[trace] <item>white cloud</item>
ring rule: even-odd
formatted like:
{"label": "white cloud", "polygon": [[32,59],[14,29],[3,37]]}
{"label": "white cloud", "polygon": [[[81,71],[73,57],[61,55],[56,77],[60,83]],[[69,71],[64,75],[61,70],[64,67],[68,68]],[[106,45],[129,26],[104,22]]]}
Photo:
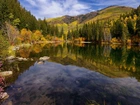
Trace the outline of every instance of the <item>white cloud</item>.
{"label": "white cloud", "polygon": [[25,0],[28,1],[30,5],[35,6],[36,6],[36,4],[34,0]]}
{"label": "white cloud", "polygon": [[[96,2],[92,2],[88,5],[102,6],[106,6],[115,5],[121,5],[125,6],[136,7],[140,4],[140,0],[96,0]],[[92,0],[92,1],[93,1],[94,0]]]}
{"label": "white cloud", "polygon": [[47,17],[45,18],[56,17],[66,15],[77,15],[82,14],[93,11],[96,9],[97,11],[100,8],[102,8],[113,5],[121,5],[125,6],[136,7],[140,4],[140,0],[19,0],[24,7],[28,10],[34,15],[38,18],[42,18]]}
{"label": "white cloud", "polygon": [[26,6],[28,9],[29,10],[38,18],[42,18],[47,17],[45,18],[56,17],[66,15],[77,15],[85,13],[89,11],[90,7],[85,4],[80,3],[78,0],[26,0],[26,2],[30,4],[27,4],[30,6]]}

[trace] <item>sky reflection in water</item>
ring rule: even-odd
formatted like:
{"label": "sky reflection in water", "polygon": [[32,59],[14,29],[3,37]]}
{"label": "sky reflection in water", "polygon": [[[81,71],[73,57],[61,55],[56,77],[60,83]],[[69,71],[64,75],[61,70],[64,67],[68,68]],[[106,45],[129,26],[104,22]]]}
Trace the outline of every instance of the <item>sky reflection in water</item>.
{"label": "sky reflection in water", "polygon": [[7,105],[7,103],[12,103],[12,105],[91,105],[92,103],[96,105],[100,104],[101,105],[105,104],[106,105],[119,105],[117,104],[126,105],[140,105],[140,82],[139,82],[134,78],[127,77],[125,78],[110,78],[99,73],[94,71],[91,71],[87,69],[80,67],[69,65],[65,66],[60,64],[47,61],[43,63],[45,64],[38,64],[37,62],[26,71],[20,75],[13,85],[9,86],[11,87],[7,89],[8,94],[10,95],[9,99],[4,102],[3,105]]}

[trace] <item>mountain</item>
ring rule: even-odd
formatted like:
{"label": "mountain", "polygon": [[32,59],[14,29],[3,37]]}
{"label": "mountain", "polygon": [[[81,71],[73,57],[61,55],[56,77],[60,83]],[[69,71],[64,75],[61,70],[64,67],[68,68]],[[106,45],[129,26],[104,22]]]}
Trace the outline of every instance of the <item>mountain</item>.
{"label": "mountain", "polygon": [[122,6],[110,6],[101,10],[95,11],[85,14],[83,14],[75,16],[68,16],[68,15],[60,17],[54,18],[50,18],[46,20],[49,24],[56,25],[60,28],[58,29],[61,29],[63,27],[65,31],[66,33],[69,27],[70,30],[71,29],[75,28],[75,27],[78,23],[79,28],[80,26],[81,28],[84,23],[88,23],[99,20],[105,21],[104,20],[118,19],[119,18],[121,14],[128,13],[134,8]]}
{"label": "mountain", "polygon": [[77,22],[82,23],[91,19],[98,15],[98,12],[91,12],[89,13],[76,16],[72,16],[66,15],[61,17],[55,18],[46,19],[48,20],[46,21],[52,24],[61,23],[61,24],[64,23],[69,24],[75,21],[79,21]]}

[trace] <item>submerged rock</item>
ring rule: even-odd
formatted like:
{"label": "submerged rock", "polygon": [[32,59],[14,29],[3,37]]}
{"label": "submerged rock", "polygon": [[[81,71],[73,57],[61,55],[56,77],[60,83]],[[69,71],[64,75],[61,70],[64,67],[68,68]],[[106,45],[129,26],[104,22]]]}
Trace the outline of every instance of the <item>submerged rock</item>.
{"label": "submerged rock", "polygon": [[38,61],[37,64],[43,64],[45,62],[43,61]]}
{"label": "submerged rock", "polygon": [[4,100],[8,98],[10,96],[6,93],[8,92],[0,92],[0,100]]}

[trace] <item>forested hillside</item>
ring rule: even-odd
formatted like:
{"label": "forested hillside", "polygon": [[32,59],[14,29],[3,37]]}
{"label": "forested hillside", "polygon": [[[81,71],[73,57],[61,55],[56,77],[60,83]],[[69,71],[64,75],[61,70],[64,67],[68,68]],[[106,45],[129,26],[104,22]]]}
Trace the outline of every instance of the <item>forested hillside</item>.
{"label": "forested hillside", "polygon": [[[45,38],[43,38],[47,36],[48,35],[55,36],[55,34],[59,34],[60,36],[57,26],[49,25],[45,20],[37,19],[31,13],[21,6],[18,0],[0,0],[0,29],[1,33],[0,35],[8,40],[10,44],[13,44],[29,42],[34,42],[40,40],[45,40]],[[3,40],[2,38],[1,40]],[[62,32],[61,33],[62,35]],[[2,45],[2,42],[1,43]]]}
{"label": "forested hillside", "polygon": [[51,24],[57,24],[55,25],[60,24],[64,24],[62,23],[71,24],[73,22],[78,21],[79,24],[84,23],[82,24],[92,22],[98,20],[114,19],[119,18],[119,15],[122,14],[129,12],[134,8],[122,6],[109,6],[109,7],[96,11],[91,12],[86,14],[83,14],[75,16],[70,16],[66,15],[61,17],[51,18],[47,19],[46,21]]}
{"label": "forested hillside", "polygon": [[30,29],[31,30],[36,30],[38,27],[38,22],[36,18],[28,11],[26,11],[26,9],[21,7],[20,2],[19,4],[18,0],[0,0],[0,22],[2,23],[1,25],[5,23],[5,21],[10,22],[11,22],[11,25],[13,25],[17,26],[18,29],[21,29],[26,27]]}
{"label": "forested hillside", "polygon": [[67,31],[70,30],[75,30],[75,29],[77,26],[77,24],[79,28],[83,27],[83,25],[87,23],[91,23],[98,20],[98,21],[101,20],[99,21],[111,20],[118,19],[121,14],[129,13],[133,8],[129,7],[121,6],[109,6],[109,7],[96,11],[91,12],[86,14],[83,14],[75,16],[68,16],[68,15],[60,17],[52,18],[46,20],[49,24],[58,26],[58,28],[60,31],[62,27],[63,28],[65,33],[69,32]]}
{"label": "forested hillside", "polygon": [[76,30],[69,30],[68,35],[68,39],[72,40],[74,39],[79,40],[83,40],[95,42],[102,43],[112,43],[135,44],[140,44],[139,41],[140,43],[140,6],[136,8],[138,9],[134,9],[129,13],[127,13],[120,15],[119,19],[108,19],[103,21],[101,20],[94,21],[90,23],[86,24],[84,24],[82,28],[76,28]]}

